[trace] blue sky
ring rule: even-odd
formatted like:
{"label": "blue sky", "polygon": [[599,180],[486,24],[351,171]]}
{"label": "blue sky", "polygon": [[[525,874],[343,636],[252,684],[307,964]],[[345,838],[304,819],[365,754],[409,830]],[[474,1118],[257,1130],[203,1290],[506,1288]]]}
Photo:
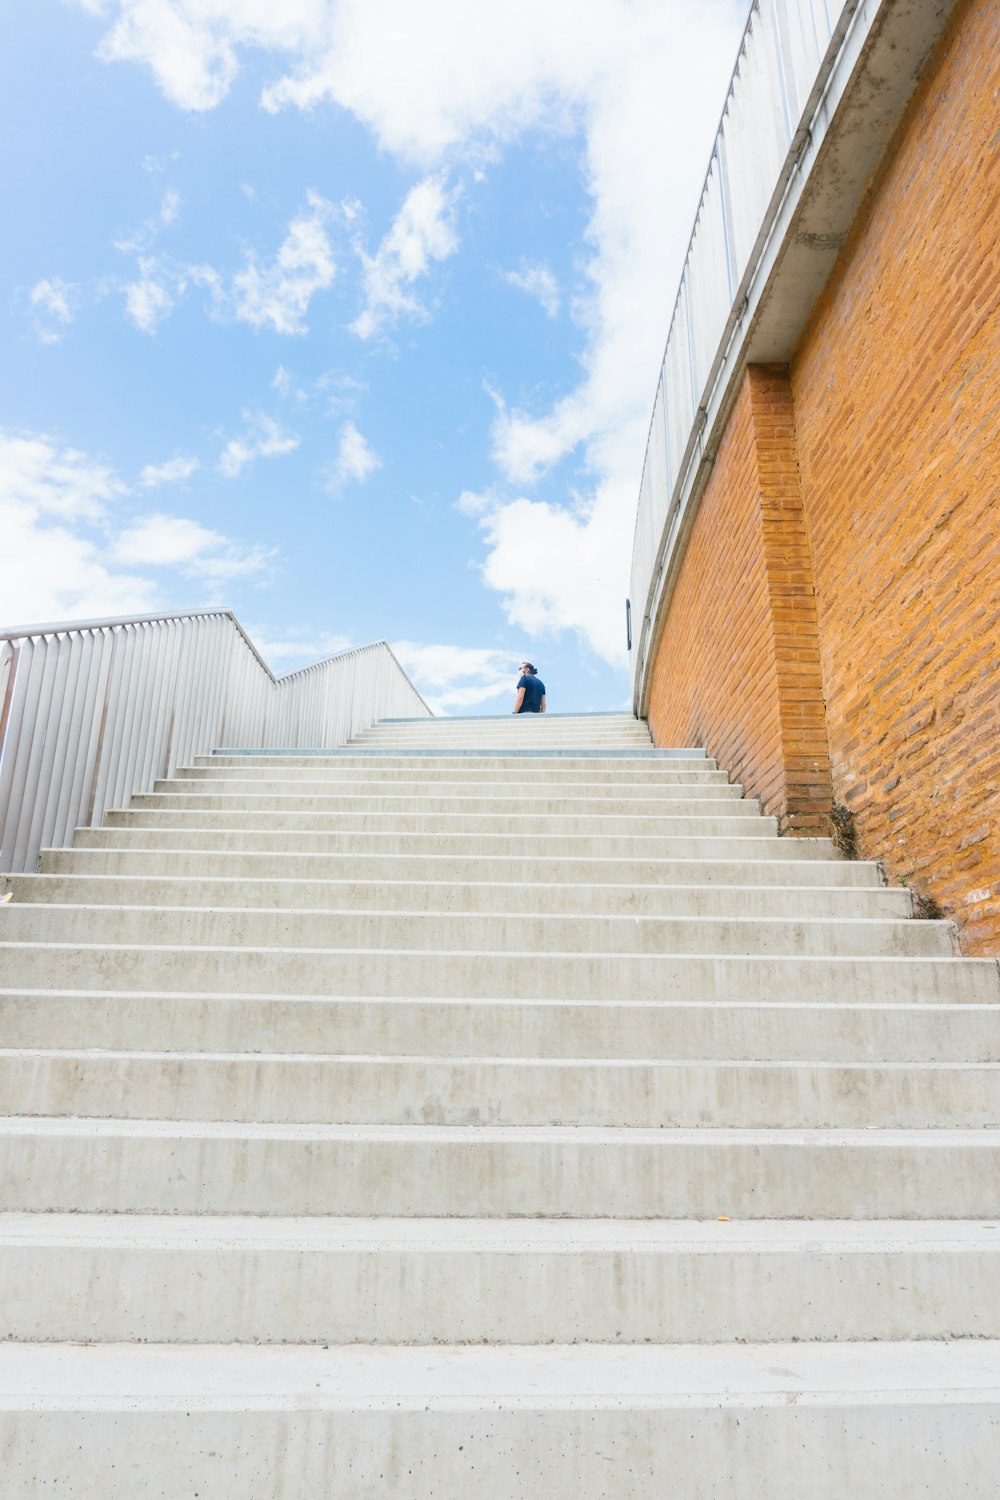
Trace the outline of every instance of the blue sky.
{"label": "blue sky", "polygon": [[617,709],[629,699],[623,622],[636,494],[660,354],[708,154],[747,8],[744,0],[509,0],[425,0],[7,0],[0,65],[1,188],[7,232],[0,240],[4,360],[0,377],[0,620],[10,624],[218,604],[233,608],[276,672],[350,645],[386,637],[440,712],[498,712],[508,706],[522,655],[538,663],[553,710]]}

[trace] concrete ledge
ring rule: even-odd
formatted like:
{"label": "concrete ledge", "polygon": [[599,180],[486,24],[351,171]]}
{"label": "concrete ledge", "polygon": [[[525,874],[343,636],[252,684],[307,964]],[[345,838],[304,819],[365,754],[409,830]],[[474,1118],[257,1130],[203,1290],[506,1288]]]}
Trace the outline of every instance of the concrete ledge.
{"label": "concrete ledge", "polygon": [[365,1216],[638,1218],[855,1219],[997,1218],[1000,1213],[1000,1132],[979,1130],[710,1130],[532,1127],[355,1126],[18,1118],[0,1119],[0,1173],[7,1183],[7,1211]]}
{"label": "concrete ledge", "polygon": [[5,1109],[18,1116],[296,1123],[535,1126],[539,1125],[680,1128],[989,1128],[1000,1116],[1000,1064],[832,1063],[575,1058],[461,1057],[255,1053],[1,1049],[0,1092]]}
{"label": "concrete ledge", "polygon": [[22,1340],[372,1344],[479,1343],[533,1344],[718,1342],[997,1337],[1000,1326],[1000,1224],[877,1222],[870,1223],[535,1220],[275,1219],[40,1214],[0,1216],[0,1286],[4,1291],[7,1337]]}
{"label": "concrete ledge", "polygon": [[203,994],[15,989],[0,989],[0,1031],[11,1047],[48,1047],[56,1035],[65,1048],[176,1049],[184,1037],[196,1037],[205,1052],[281,1053],[378,1051],[387,1056],[420,1054],[430,1048],[436,1056],[468,1056],[486,1050],[494,1056],[652,1058],[842,1062],[1000,1062],[1000,1005],[920,1004],[682,1001],[490,1001],[467,999],[265,997],[254,994]]}
{"label": "concrete ledge", "polygon": [[9,1347],[0,1349],[0,1437],[5,1451],[5,1500],[38,1500],[54,1491],[75,1500],[188,1500],[196,1493],[232,1500],[254,1495],[296,1500],[319,1496],[392,1496],[392,1500],[511,1500],[511,1475],[517,1475],[518,1495],[556,1500],[660,1500],[671,1494],[690,1500],[803,1500],[838,1500],[995,1499],[1000,1353],[995,1342],[817,1346],[799,1344],[548,1349],[286,1349]]}

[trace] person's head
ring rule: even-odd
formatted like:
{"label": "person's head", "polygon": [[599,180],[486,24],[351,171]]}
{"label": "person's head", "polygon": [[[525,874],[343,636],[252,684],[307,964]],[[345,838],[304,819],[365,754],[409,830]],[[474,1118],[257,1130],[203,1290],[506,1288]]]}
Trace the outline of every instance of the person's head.
{"label": "person's head", "polygon": [[522,674],[529,675],[536,675],[536,669],[534,665],[528,662],[522,662],[520,670],[521,670]]}

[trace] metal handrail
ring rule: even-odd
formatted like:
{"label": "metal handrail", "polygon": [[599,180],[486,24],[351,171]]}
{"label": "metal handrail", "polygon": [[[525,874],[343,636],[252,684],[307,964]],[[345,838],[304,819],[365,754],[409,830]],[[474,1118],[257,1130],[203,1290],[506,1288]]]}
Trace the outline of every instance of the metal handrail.
{"label": "metal handrail", "polygon": [[702,458],[702,440],[709,410],[731,347],[750,310],[754,279],[822,94],[852,20],[863,0],[753,0],[732,74],[692,230],[657,383],[638,498],[629,595],[632,602],[632,668],[634,705],[638,705],[658,590],[678,528],[683,499]]}
{"label": "metal handrail", "polygon": [[159,623],[196,618],[227,618],[232,622],[263,669],[273,681],[279,680],[272,672],[234,613],[227,609],[208,609],[200,607],[188,610],[177,610],[161,613],[107,617],[90,620],[35,624],[25,626],[0,628],[0,641],[17,639],[23,637],[64,633],[76,630]]}
{"label": "metal handrail", "polygon": [[98,826],[108,809],[122,806],[185,763],[224,744],[253,748],[335,748],[383,717],[431,715],[429,709],[384,641],[348,650],[276,679],[231,610],[192,611],[0,629],[0,871],[33,870],[41,848],[68,845],[77,826]]}

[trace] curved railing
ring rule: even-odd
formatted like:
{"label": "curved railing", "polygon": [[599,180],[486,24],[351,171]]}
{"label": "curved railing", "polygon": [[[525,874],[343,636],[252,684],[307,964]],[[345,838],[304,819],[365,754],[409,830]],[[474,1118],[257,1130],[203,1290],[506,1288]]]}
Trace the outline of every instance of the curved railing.
{"label": "curved railing", "polygon": [[729,88],[693,230],[671,322],[651,420],[638,503],[630,589],[633,682],[638,700],[661,576],[677,535],[683,500],[702,457],[702,438],[714,395],[739,327],[752,315],[751,284],[792,175],[810,137],[810,129],[827,81],[860,0],[754,0]]}
{"label": "curved railing", "polygon": [[75,827],[99,824],[108,808],[119,807],[193,757],[224,745],[258,748],[338,747],[382,717],[415,716],[431,713],[384,641],[346,651],[300,671],[276,679],[231,612],[219,610],[47,625],[0,632],[0,871],[33,870],[40,848],[69,844]]}

